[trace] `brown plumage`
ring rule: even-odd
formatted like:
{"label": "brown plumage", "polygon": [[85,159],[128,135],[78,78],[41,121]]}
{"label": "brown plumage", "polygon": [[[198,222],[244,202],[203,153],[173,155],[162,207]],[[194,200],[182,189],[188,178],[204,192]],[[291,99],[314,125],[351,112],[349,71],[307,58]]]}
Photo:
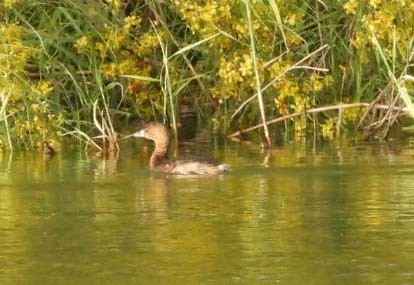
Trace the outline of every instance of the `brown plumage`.
{"label": "brown plumage", "polygon": [[166,126],[160,123],[153,122],[148,124],[142,129],[133,134],[136,137],[142,137],[155,142],[155,148],[151,156],[149,164],[151,170],[161,172],[185,175],[214,175],[231,171],[230,165],[224,164],[220,164],[208,159],[194,159],[174,160],[168,158],[168,152],[171,138],[170,133]]}

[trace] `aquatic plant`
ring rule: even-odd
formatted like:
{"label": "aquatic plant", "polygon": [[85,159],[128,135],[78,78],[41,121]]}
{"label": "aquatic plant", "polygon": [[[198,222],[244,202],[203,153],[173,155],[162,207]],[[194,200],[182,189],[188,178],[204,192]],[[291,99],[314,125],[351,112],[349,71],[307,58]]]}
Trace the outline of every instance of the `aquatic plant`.
{"label": "aquatic plant", "polygon": [[[414,4],[406,1],[365,0],[329,1],[297,1],[271,0],[267,1],[205,0],[190,1],[176,0],[170,2],[113,0],[87,1],[43,1],[7,0],[0,4],[0,144],[5,147],[42,147],[45,141],[59,142],[59,138],[65,134],[75,135],[90,142],[97,135],[114,140],[118,121],[151,120],[170,122],[175,132],[180,128],[180,112],[183,101],[189,102],[200,123],[217,132],[246,129],[261,122],[269,145],[273,138],[266,126],[268,122],[283,121],[286,133],[291,131],[298,139],[308,131],[319,132],[329,140],[345,130],[353,133],[356,128],[385,134],[405,110],[413,116],[412,97],[413,26]],[[354,108],[340,108],[341,105],[362,103]],[[377,104],[389,106],[376,113]],[[321,110],[310,114],[307,110]],[[100,142],[95,141],[96,146],[103,147]]]}

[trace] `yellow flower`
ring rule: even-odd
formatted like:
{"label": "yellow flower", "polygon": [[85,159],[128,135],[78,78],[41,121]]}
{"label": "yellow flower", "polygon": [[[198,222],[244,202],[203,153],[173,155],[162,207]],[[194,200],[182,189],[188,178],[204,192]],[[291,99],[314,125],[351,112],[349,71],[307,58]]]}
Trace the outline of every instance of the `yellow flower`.
{"label": "yellow flower", "polygon": [[300,35],[292,32],[288,32],[286,35],[286,39],[289,46],[298,46],[303,43],[304,40],[303,39]]}
{"label": "yellow flower", "polygon": [[358,3],[357,0],[349,0],[343,7],[344,9],[347,14],[355,15],[358,7]]}
{"label": "yellow flower", "polygon": [[120,10],[121,7],[122,9],[122,1],[120,0],[105,0],[108,4],[112,6],[115,10]]}
{"label": "yellow flower", "polygon": [[243,61],[240,64],[239,70],[241,74],[242,77],[248,77],[253,75],[253,71],[252,62],[250,55],[251,54],[243,54],[242,57]]}
{"label": "yellow flower", "polygon": [[303,17],[303,13],[291,13],[285,17],[284,22],[289,25],[292,26],[296,25],[298,23],[302,22]]}
{"label": "yellow flower", "polygon": [[330,85],[334,83],[334,80],[332,76],[333,75],[328,75],[324,76],[324,79],[323,79],[325,87],[326,86],[332,86]]}
{"label": "yellow flower", "polygon": [[116,51],[120,50],[122,46],[124,46],[127,42],[127,38],[125,34],[120,30],[115,30],[109,33],[110,34],[105,35],[107,39],[107,44],[112,50]]}
{"label": "yellow flower", "polygon": [[105,77],[109,79],[114,79],[119,73],[117,65],[114,63],[106,63],[108,64],[103,64],[102,69],[102,73],[104,76]]}
{"label": "yellow flower", "polygon": [[98,53],[101,58],[105,58],[107,54],[107,48],[105,44],[101,42],[97,42],[95,45],[95,49]]}
{"label": "yellow flower", "polygon": [[75,42],[74,46],[79,54],[85,54],[89,51],[90,45],[90,44],[89,40],[87,36],[83,36],[83,37],[77,39]]}
{"label": "yellow flower", "polygon": [[316,92],[320,91],[324,88],[324,84],[323,82],[318,75],[314,74],[312,74],[310,78],[311,86],[312,90]]}
{"label": "yellow flower", "polygon": [[369,3],[372,7],[377,8],[377,7],[381,2],[381,0],[369,0]]}
{"label": "yellow flower", "polygon": [[12,45],[21,45],[21,36],[23,32],[23,27],[17,24],[13,23],[12,24],[2,25],[0,27],[0,35],[2,35],[2,41]]}
{"label": "yellow flower", "polygon": [[39,81],[36,87],[36,93],[42,97],[43,98],[47,97],[53,90],[53,86],[52,86],[51,82],[45,81]]}
{"label": "yellow flower", "polygon": [[9,8],[14,8],[12,7],[16,5],[14,4],[16,4],[21,0],[4,0],[4,7]]}
{"label": "yellow flower", "polygon": [[218,1],[204,1],[203,4],[200,4],[189,1],[181,0],[175,0],[174,3],[175,4],[185,20],[186,20],[187,24],[193,33],[198,33],[205,36],[208,36],[216,32],[215,26],[219,26],[224,22],[230,22],[231,14],[231,9],[235,1],[226,1],[219,4]]}
{"label": "yellow flower", "polygon": [[136,71],[137,62],[135,58],[131,56],[129,56],[119,63],[117,68],[119,72],[119,74],[135,74],[137,70]]}
{"label": "yellow flower", "polygon": [[249,36],[249,28],[246,22],[245,21],[243,22],[233,24],[233,28],[236,32],[238,36],[238,38],[241,38]]}
{"label": "yellow flower", "polygon": [[125,17],[124,20],[123,31],[126,33],[130,33],[130,30],[133,28],[137,29],[140,28],[142,20],[140,17],[136,16],[127,16],[129,17]]}
{"label": "yellow flower", "polygon": [[27,61],[34,53],[34,48],[25,45],[22,39],[22,36],[24,31],[23,27],[14,23],[9,24],[0,25],[0,38],[2,42],[0,46],[0,70],[2,71],[2,75],[7,78],[13,74],[15,74],[18,72],[25,72]]}
{"label": "yellow flower", "polygon": [[[147,33],[140,37],[138,43],[134,49],[134,51],[137,55],[141,56],[145,56],[151,53],[152,52],[154,47],[158,47],[160,43],[158,38],[157,35],[151,33]],[[165,33],[161,33],[160,36],[162,39]]]}

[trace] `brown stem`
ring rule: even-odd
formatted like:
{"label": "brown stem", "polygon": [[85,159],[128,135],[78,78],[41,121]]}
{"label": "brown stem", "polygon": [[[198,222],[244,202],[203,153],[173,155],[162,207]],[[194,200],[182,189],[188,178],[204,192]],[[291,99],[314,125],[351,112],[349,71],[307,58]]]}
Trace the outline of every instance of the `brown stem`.
{"label": "brown stem", "polygon": [[[370,103],[366,103],[360,102],[362,103],[357,103],[341,104],[321,107],[310,109],[300,112],[290,114],[271,120],[267,121],[266,124],[268,125],[283,121],[299,116],[307,114],[323,112],[331,110],[342,109],[357,107],[371,107],[379,109],[383,109],[387,110],[391,109],[399,111],[407,111],[407,107],[401,107],[391,106],[380,104],[376,104],[372,106]],[[230,137],[236,137],[249,132],[257,129],[263,127],[263,124],[259,124],[254,126],[238,131],[230,135]]]}

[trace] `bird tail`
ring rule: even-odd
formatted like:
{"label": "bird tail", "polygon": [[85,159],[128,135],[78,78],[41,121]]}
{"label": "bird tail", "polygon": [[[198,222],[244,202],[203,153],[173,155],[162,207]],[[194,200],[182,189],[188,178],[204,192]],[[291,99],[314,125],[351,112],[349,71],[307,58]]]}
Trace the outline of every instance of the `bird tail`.
{"label": "bird tail", "polygon": [[232,168],[227,164],[220,164],[219,166],[218,164],[218,168],[220,171],[227,172],[232,172]]}

